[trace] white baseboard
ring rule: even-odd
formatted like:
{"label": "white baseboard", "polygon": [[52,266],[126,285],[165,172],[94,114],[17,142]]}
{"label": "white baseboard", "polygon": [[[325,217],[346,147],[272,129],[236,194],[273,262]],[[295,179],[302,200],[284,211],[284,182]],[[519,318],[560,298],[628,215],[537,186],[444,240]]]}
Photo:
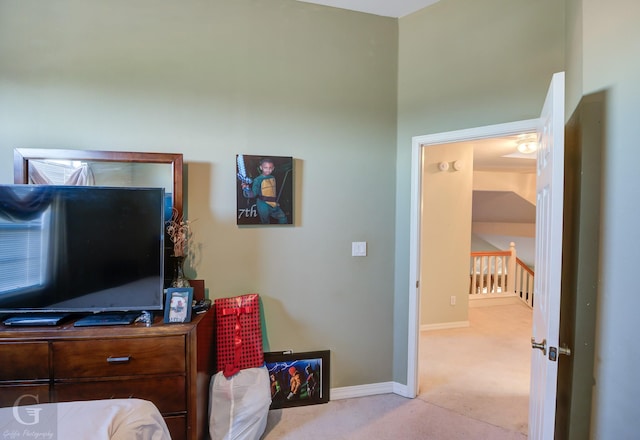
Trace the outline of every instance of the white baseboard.
{"label": "white baseboard", "polygon": [[336,400],[352,398],[369,396],[381,394],[388,394],[393,393],[403,395],[402,387],[405,387],[404,394],[406,396],[406,385],[399,384],[394,382],[386,382],[380,383],[343,387],[333,388],[330,391],[330,400]]}
{"label": "white baseboard", "polygon": [[515,304],[524,302],[517,295],[513,294],[484,294],[482,295],[471,295],[469,298],[469,307],[483,307],[501,305],[508,305]]}
{"label": "white baseboard", "polygon": [[407,398],[416,398],[415,394],[413,394],[409,393],[409,389],[408,389],[407,385],[402,384],[394,382],[393,385],[393,393]]}
{"label": "white baseboard", "polygon": [[470,326],[469,320],[465,321],[461,321],[441,323],[429,324],[425,324],[420,326],[420,331],[439,330],[448,329],[461,328],[465,328]]}

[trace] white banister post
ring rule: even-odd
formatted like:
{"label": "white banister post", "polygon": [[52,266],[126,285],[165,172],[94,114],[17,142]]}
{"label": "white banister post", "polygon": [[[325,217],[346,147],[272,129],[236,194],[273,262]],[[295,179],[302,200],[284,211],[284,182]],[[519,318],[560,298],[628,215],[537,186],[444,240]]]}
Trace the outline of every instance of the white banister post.
{"label": "white banister post", "polygon": [[508,293],[515,293],[516,269],[516,253],[515,242],[510,242],[510,252],[511,254],[509,258],[507,273],[507,282],[506,284]]}

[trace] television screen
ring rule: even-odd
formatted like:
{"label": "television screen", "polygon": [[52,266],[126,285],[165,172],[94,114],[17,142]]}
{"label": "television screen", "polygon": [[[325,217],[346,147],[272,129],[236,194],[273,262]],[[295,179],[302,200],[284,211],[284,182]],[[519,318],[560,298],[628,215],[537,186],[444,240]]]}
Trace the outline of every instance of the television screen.
{"label": "television screen", "polygon": [[85,312],[161,310],[163,306],[164,260],[164,188],[129,188],[39,185],[0,185],[0,313],[29,312]]}

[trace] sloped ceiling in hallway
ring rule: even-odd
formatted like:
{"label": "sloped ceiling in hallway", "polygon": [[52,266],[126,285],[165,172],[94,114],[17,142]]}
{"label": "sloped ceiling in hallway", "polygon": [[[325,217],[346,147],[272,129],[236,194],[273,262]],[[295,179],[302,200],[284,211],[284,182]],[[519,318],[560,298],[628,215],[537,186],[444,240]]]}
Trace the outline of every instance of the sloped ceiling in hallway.
{"label": "sloped ceiling in hallway", "polygon": [[[473,191],[472,202],[472,221],[480,223],[510,223],[535,224],[536,206],[513,192],[499,191]],[[515,242],[517,256],[530,267],[534,269],[535,257],[535,237],[504,235],[493,235],[474,232],[476,236],[500,250],[508,250],[511,242]]]}
{"label": "sloped ceiling in hallway", "polygon": [[473,222],[489,222],[512,223],[535,223],[536,209],[534,205],[513,192],[497,191],[473,191],[472,206],[472,216]]}

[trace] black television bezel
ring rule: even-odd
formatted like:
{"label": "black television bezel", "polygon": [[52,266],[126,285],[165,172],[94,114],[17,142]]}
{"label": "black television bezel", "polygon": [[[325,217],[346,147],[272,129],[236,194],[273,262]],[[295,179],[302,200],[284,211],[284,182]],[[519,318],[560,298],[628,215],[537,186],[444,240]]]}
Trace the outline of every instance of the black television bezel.
{"label": "black television bezel", "polygon": [[51,188],[61,188],[65,190],[96,190],[135,191],[156,191],[160,193],[159,219],[160,218],[158,234],[158,253],[159,257],[158,294],[153,297],[157,300],[153,304],[137,305],[123,304],[122,306],[106,307],[101,306],[85,307],[54,307],[50,305],[38,307],[3,307],[0,303],[0,315],[5,317],[28,314],[41,314],[62,313],[80,316],[99,313],[111,313],[145,311],[151,312],[164,310],[165,263],[166,256],[165,237],[165,189],[160,187],[129,187],[93,186],[47,185],[19,184],[0,184],[0,187],[22,187],[33,189],[40,186]]}

